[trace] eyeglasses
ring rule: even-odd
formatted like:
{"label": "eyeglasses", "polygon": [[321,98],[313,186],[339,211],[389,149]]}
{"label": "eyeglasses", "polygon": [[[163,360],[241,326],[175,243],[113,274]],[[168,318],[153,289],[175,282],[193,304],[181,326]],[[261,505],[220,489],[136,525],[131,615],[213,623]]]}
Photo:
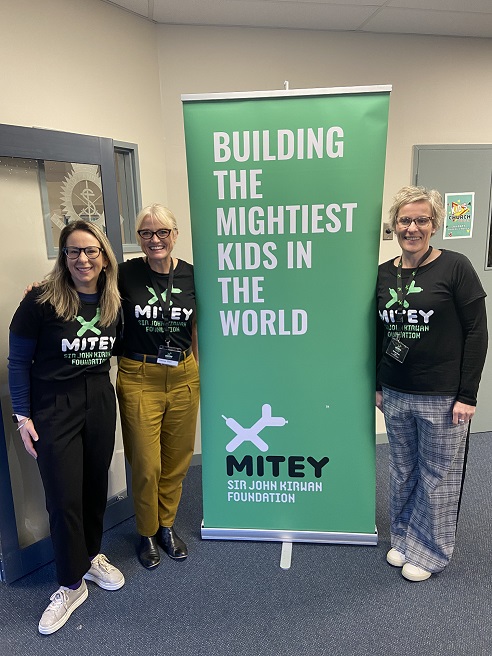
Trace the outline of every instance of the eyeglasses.
{"label": "eyeglasses", "polygon": [[155,231],[144,229],[137,231],[138,235],[145,240],[151,240],[155,234],[160,239],[164,239],[168,237],[172,231],[171,229],[160,229]]}
{"label": "eyeglasses", "polygon": [[423,227],[427,226],[431,219],[432,218],[423,216],[415,218],[403,217],[398,217],[396,221],[399,226],[405,227],[409,227],[413,221],[417,227]]}
{"label": "eyeglasses", "polygon": [[87,247],[65,247],[62,249],[68,259],[75,260],[79,258],[81,252],[84,252],[87,258],[92,260],[98,258],[100,254],[104,250],[100,247],[91,246]]}

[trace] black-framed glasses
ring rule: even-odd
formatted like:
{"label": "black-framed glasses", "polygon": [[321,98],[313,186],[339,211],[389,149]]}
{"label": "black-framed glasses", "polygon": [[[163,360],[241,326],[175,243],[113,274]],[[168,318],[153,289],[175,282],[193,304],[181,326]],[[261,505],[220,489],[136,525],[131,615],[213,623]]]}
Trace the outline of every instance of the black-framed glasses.
{"label": "black-framed glasses", "polygon": [[168,237],[172,231],[171,229],[163,229],[165,228],[154,231],[146,229],[138,230],[137,232],[140,237],[145,240],[151,240],[155,234],[160,239],[164,239]]}
{"label": "black-framed glasses", "polygon": [[413,221],[417,227],[424,227],[428,225],[432,218],[423,216],[415,218],[403,217],[397,217],[397,224],[403,227],[409,227]]}
{"label": "black-framed glasses", "polygon": [[86,247],[64,247],[63,250],[68,259],[75,260],[79,258],[81,252],[84,252],[87,258],[92,260],[98,258],[100,254],[104,250],[100,247],[92,246]]}

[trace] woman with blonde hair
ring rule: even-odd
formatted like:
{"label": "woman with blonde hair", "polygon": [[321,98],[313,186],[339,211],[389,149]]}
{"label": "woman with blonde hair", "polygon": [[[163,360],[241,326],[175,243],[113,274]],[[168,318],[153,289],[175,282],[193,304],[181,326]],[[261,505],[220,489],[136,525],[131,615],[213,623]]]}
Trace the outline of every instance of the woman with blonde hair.
{"label": "woman with blonde hair", "polygon": [[401,568],[402,576],[411,581],[423,581],[446,567],[452,557],[465,468],[470,422],[475,412],[478,389],[487,349],[487,330],[484,289],[469,260],[462,254],[432,247],[429,240],[441,225],[445,212],[440,192],[420,187],[403,187],[396,195],[390,211],[390,221],[402,251],[400,255],[379,266],[377,294],[379,316],[378,327],[380,356],[376,405],[384,414],[390,448],[390,514],[391,548],[387,554],[388,564]]}
{"label": "woman with blonde hair", "polygon": [[107,590],[117,590],[124,585],[124,576],[100,551],[108,485],[108,472],[114,448],[116,413],[115,393],[109,378],[110,359],[116,335],[120,304],[117,282],[117,263],[107,237],[93,224],[80,219],[65,226],[60,234],[58,255],[54,268],[41,285],[28,292],[15,313],[10,326],[9,383],[14,413],[13,418],[27,452],[37,460],[45,492],[59,588],[51,597],[50,603],[41,617],[38,628],[42,634],[51,634],[62,627],[76,608],[88,598],[86,579]]}
{"label": "woman with blonde hair", "polygon": [[145,257],[132,259],[119,266],[119,283],[124,317],[123,352],[119,362],[117,388],[125,452],[132,468],[132,489],[139,540],[136,552],[141,563],[147,569],[158,567],[160,560],[159,545],[171,559],[182,560],[188,556],[187,546],[177,534],[174,525],[184,479],[193,454],[199,396],[195,315],[196,311],[193,266],[171,255],[178,236],[176,219],[170,210],[156,203],[143,209],[137,217],[136,226],[137,237]]}

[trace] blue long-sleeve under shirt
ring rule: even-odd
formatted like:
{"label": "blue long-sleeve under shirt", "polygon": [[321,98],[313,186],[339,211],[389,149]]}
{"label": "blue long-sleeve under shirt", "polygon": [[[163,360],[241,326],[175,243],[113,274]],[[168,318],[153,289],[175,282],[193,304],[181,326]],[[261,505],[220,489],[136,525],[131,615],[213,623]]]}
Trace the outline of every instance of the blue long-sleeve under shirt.
{"label": "blue long-sleeve under shirt", "polygon": [[9,336],[8,378],[13,410],[15,414],[30,417],[30,372],[37,342],[36,339],[30,339],[21,337],[10,331]]}
{"label": "blue long-sleeve under shirt", "polygon": [[[30,373],[38,340],[20,336],[10,330],[9,335],[8,378],[13,411],[16,414],[28,417],[30,416]],[[97,302],[100,294],[85,294],[78,292],[82,301],[91,302]]]}

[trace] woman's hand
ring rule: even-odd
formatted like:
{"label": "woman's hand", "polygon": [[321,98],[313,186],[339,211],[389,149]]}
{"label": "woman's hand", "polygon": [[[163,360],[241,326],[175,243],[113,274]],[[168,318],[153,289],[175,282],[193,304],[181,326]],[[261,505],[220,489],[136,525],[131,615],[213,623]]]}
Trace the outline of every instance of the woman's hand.
{"label": "woman's hand", "polygon": [[453,411],[452,416],[453,416],[452,423],[455,425],[462,424],[466,423],[470,421],[474,415],[476,410],[475,406],[468,405],[458,401],[456,401],[453,407]]}
{"label": "woman's hand", "polygon": [[[39,437],[34,427],[33,423],[30,418],[19,430],[23,442],[26,450],[33,458],[37,459],[37,453],[34,448],[33,441],[36,442],[38,441]],[[22,422],[26,422],[23,419]]]}
{"label": "woman's hand", "polygon": [[376,391],[376,397],[375,404],[378,409],[382,412],[383,412],[383,396],[381,391]]}
{"label": "woman's hand", "polygon": [[24,296],[28,294],[32,289],[40,286],[42,284],[39,282],[33,282],[27,286],[24,291]]}

